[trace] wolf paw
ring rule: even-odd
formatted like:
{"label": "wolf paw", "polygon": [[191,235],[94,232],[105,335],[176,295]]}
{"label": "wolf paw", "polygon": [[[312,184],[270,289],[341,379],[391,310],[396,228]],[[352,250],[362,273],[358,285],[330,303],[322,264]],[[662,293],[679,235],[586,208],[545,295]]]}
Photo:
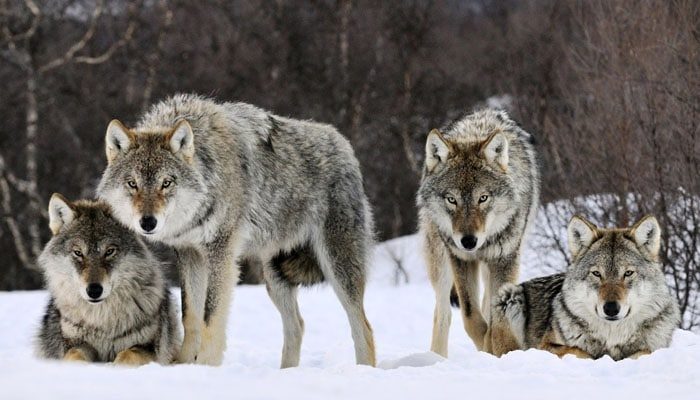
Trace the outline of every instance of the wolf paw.
{"label": "wolf paw", "polygon": [[76,362],[88,362],[89,360],[88,356],[85,353],[85,352],[79,349],[75,348],[70,348],[65,354],[63,358],[63,360],[67,361]]}
{"label": "wolf paw", "polygon": [[523,312],[525,300],[522,285],[506,284],[500,289],[495,301],[495,306],[499,308],[506,316],[510,317]]}
{"label": "wolf paw", "polygon": [[511,284],[505,284],[499,291],[494,300],[494,311],[497,316],[506,320],[510,328],[511,333],[516,339],[520,347],[524,346],[525,336],[525,317],[526,313],[525,306],[525,298],[522,286]]}
{"label": "wolf paw", "polygon": [[197,362],[197,354],[200,347],[199,341],[202,339],[197,338],[198,340],[192,339],[197,335],[188,335],[186,334],[182,345],[179,353],[177,357],[177,362],[183,364],[192,364]]}
{"label": "wolf paw", "polygon": [[114,363],[118,365],[136,367],[144,365],[154,361],[155,359],[154,354],[141,350],[132,348],[119,352],[115,358]]}

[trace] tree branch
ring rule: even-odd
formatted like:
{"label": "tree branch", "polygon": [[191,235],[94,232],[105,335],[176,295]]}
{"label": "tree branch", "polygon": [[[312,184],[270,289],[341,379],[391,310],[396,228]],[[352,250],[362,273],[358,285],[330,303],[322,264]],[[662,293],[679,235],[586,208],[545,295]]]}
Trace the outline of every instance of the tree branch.
{"label": "tree branch", "polygon": [[97,28],[97,22],[103,11],[104,0],[100,0],[97,4],[91,18],[90,25],[81,38],[81,39],[76,42],[61,56],[53,60],[38,68],[36,72],[43,73],[61,66],[73,60],[75,54],[83,49],[88,43],[94,35]]}

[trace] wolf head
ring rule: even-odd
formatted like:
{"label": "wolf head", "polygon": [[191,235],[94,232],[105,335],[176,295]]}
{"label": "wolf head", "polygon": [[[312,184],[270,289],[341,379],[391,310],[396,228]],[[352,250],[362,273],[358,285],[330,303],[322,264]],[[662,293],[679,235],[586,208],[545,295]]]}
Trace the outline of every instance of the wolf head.
{"label": "wolf head", "polygon": [[59,194],[54,194],[51,198],[49,205],[50,228],[53,234],[39,258],[50,290],[58,298],[81,299],[96,304],[108,299],[118,288],[133,284],[132,280],[143,273],[144,259],[150,257],[150,253],[136,235],[112,217],[109,206],[103,202],[83,200],[72,203]]}
{"label": "wolf head", "polygon": [[661,231],[657,220],[652,216],[646,216],[629,229],[600,229],[590,222],[580,217],[574,217],[570,222],[568,228],[568,242],[572,257],[572,262],[567,272],[564,292],[570,307],[580,316],[612,322],[649,313],[661,305],[668,296],[668,292],[659,260],[660,238]]}
{"label": "wolf head", "polygon": [[438,227],[444,236],[451,238],[456,248],[468,252],[475,252],[491,237],[504,229],[515,211],[514,205],[518,200],[518,194],[508,173],[509,167],[509,140],[503,131],[496,129],[486,139],[476,142],[466,142],[450,139],[437,130],[433,130],[429,133],[426,144],[426,158],[422,181],[417,201],[422,210]]}
{"label": "wolf head", "polygon": [[113,120],[108,127],[105,140],[108,164],[98,188],[98,195],[109,203],[118,219],[138,233],[157,239],[166,237],[188,223],[206,197],[206,189],[201,175],[192,165],[194,161],[194,136],[190,124],[183,119],[173,127],[154,131],[136,131],[128,129],[117,120]]}

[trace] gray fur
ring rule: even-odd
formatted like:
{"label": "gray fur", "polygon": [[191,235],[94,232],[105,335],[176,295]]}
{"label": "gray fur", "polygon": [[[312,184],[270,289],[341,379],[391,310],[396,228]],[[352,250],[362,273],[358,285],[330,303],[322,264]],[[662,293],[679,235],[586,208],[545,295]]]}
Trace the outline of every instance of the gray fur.
{"label": "gray fur", "polygon": [[[245,103],[219,103],[194,95],[177,95],[153,106],[130,133],[131,139],[127,146],[110,150],[108,133],[108,152],[116,154],[105,171],[98,189],[99,196],[112,204],[119,219],[141,234],[139,219],[146,213],[153,213],[158,219],[157,229],[148,238],[175,246],[180,256],[179,268],[182,272],[185,342],[180,358],[183,362],[220,363],[225,345],[224,329],[229,297],[238,275],[238,267],[234,261],[247,259],[262,263],[269,291],[285,322],[285,348],[282,366],[297,366],[303,325],[296,306],[296,285],[316,283],[325,279],[332,284],[349,316],[359,363],[375,364],[372,333],[364,315],[363,302],[367,260],[372,243],[372,216],[363,188],[359,164],[348,141],[330,125],[281,117]],[[190,160],[165,143],[174,127],[185,119],[193,130],[194,155]],[[163,177],[174,180],[174,186],[161,191]],[[127,187],[130,178],[138,182],[138,192]],[[212,328],[215,343],[201,334]],[[160,207],[150,205],[163,197]]]}
{"label": "gray fur", "polygon": [[[509,321],[514,334],[519,339],[520,349],[542,348],[557,352],[558,347],[578,348],[593,359],[608,355],[616,360],[642,355],[669,345],[674,331],[680,320],[678,304],[669,292],[657,253],[647,251],[644,244],[635,240],[635,229],[598,229],[589,223],[591,235],[574,257],[566,273],[533,279],[516,286],[504,287],[494,305],[494,313]],[[610,320],[601,310],[602,304],[612,299],[621,303],[620,319]],[[580,235],[571,235],[569,247],[577,248],[578,243],[570,243],[579,240]],[[633,271],[629,277],[624,275],[626,271]],[[654,219],[649,226],[657,224]],[[594,272],[601,273],[599,278]]]}
{"label": "gray fur", "polygon": [[[170,363],[178,352],[180,341],[180,328],[159,263],[151,254],[139,237],[111,217],[109,206],[102,202],[82,200],[72,204],[67,203],[73,218],[69,223],[60,226],[39,257],[39,263],[43,270],[50,298],[37,338],[37,354],[45,358],[62,359],[71,348],[80,349],[89,361],[112,362],[120,352],[134,348],[158,362],[164,364]],[[99,303],[91,304],[84,293],[87,283],[101,283],[106,289]],[[116,253],[109,258],[104,255],[107,247],[116,247]],[[82,259],[74,255],[75,250],[82,251]]]}
{"label": "gray fur", "polygon": [[[436,306],[432,350],[443,355],[447,355],[447,337],[450,320],[450,289],[454,283],[461,306],[465,329],[479,349],[498,353],[498,338],[489,331],[491,295],[502,285],[517,280],[520,251],[526,230],[536,211],[539,200],[539,174],[532,137],[511,120],[505,112],[487,109],[471,114],[445,128],[443,132],[434,131],[429,134],[426,146],[426,160],[420,187],[417,196],[420,230],[425,239],[424,251],[432,284],[436,292]],[[485,291],[483,307],[479,305],[478,278],[480,270],[482,275]],[[470,235],[477,238],[476,247],[469,251],[463,244],[462,239]]]}

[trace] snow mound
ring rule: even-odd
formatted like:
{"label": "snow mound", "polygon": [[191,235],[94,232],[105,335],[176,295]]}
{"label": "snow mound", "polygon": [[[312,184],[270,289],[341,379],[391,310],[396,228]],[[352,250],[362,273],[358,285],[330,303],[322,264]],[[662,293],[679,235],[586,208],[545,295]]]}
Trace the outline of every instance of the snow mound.
{"label": "snow mound", "polygon": [[433,365],[446,360],[445,358],[433,352],[424,352],[410,355],[396,359],[383,361],[379,362],[378,367],[382,369],[394,369],[402,367],[424,367]]}

